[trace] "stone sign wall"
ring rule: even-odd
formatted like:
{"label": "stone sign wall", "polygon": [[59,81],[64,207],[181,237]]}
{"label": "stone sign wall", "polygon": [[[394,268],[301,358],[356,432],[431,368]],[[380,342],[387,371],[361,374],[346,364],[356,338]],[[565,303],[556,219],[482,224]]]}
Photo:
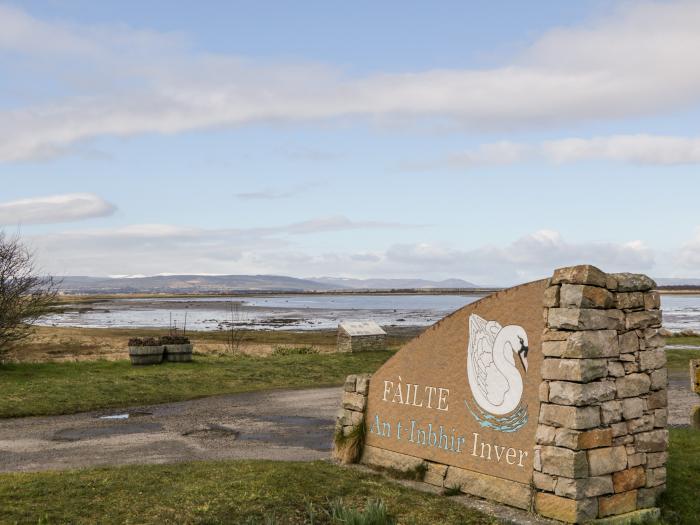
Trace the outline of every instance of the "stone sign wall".
{"label": "stone sign wall", "polygon": [[576,523],[653,507],[657,495],[665,489],[666,435],[666,372],[663,339],[657,332],[661,322],[658,295],[650,278],[632,274],[606,274],[591,265],[557,269],[552,278],[501,291],[458,310],[406,345],[371,377],[348,382],[337,429],[341,436],[357,435],[362,427],[361,462],[406,471],[424,472],[425,481],[534,511],[548,517]]}

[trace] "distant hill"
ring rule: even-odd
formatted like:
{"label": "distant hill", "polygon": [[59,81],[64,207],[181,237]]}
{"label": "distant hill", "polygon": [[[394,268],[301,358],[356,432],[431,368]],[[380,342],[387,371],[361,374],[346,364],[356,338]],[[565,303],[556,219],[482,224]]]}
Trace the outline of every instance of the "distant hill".
{"label": "distant hill", "polygon": [[459,279],[448,279],[440,281],[435,281],[420,279],[379,279],[381,278],[369,279],[337,278],[331,277],[313,277],[309,279],[317,282],[342,288],[361,289],[433,289],[456,288],[478,288],[476,284]]}
{"label": "distant hill", "polygon": [[74,276],[63,277],[61,287],[64,293],[73,294],[153,293],[181,293],[185,294],[269,291],[290,292],[369,289],[414,289],[473,288],[477,285],[458,279],[451,279],[440,281],[433,281],[418,279],[350,279],[325,277],[321,278],[303,279],[285,276],[263,275],[161,275],[155,276],[104,277]]}
{"label": "distant hill", "polygon": [[96,294],[115,293],[218,293],[244,291],[319,291],[335,289],[339,287],[308,280],[284,276],[264,275],[165,275],[155,276],[121,277],[117,278],[103,277],[67,276],[63,278],[61,288],[66,293]]}

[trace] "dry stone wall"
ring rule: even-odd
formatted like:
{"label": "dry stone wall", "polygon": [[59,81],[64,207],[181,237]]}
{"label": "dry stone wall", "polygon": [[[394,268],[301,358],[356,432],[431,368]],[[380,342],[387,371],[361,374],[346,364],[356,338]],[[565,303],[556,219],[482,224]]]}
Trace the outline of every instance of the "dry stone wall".
{"label": "dry stone wall", "polygon": [[386,335],[375,335],[353,336],[349,335],[341,329],[338,333],[337,348],[339,352],[356,352],[382,350],[386,347]]}
{"label": "dry stone wall", "polygon": [[578,266],[556,270],[545,293],[545,329],[542,346],[544,357],[540,393],[541,407],[535,447],[535,510],[545,516],[569,522],[581,522],[653,507],[657,497],[665,488],[668,435],[667,430],[667,372],[663,338],[658,332],[661,327],[660,300],[653,281],[646,276],[633,274],[607,274],[592,266]]}

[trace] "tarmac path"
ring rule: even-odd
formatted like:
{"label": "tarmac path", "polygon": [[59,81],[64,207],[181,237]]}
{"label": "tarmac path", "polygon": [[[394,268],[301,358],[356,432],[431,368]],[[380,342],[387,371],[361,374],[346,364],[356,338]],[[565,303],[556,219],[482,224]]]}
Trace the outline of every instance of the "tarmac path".
{"label": "tarmac path", "polygon": [[69,469],[93,466],[175,462],[197,460],[247,459],[294,460],[304,461],[330,458],[335,415],[340,406],[342,388],[268,391],[212,397],[180,402],[113,410],[106,410],[59,416],[0,419],[0,471],[32,471]]}

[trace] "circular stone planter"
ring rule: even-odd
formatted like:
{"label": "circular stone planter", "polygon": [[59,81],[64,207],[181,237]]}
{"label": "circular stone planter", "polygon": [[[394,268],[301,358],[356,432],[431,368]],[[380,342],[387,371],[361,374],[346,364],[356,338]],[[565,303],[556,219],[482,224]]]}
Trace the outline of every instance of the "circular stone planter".
{"label": "circular stone planter", "polygon": [[164,346],[160,345],[158,346],[129,346],[129,354],[132,365],[144,365],[157,364],[162,362],[164,353]]}
{"label": "circular stone planter", "polygon": [[192,361],[193,344],[167,344],[165,347],[165,357],[166,361],[171,362],[187,362]]}

